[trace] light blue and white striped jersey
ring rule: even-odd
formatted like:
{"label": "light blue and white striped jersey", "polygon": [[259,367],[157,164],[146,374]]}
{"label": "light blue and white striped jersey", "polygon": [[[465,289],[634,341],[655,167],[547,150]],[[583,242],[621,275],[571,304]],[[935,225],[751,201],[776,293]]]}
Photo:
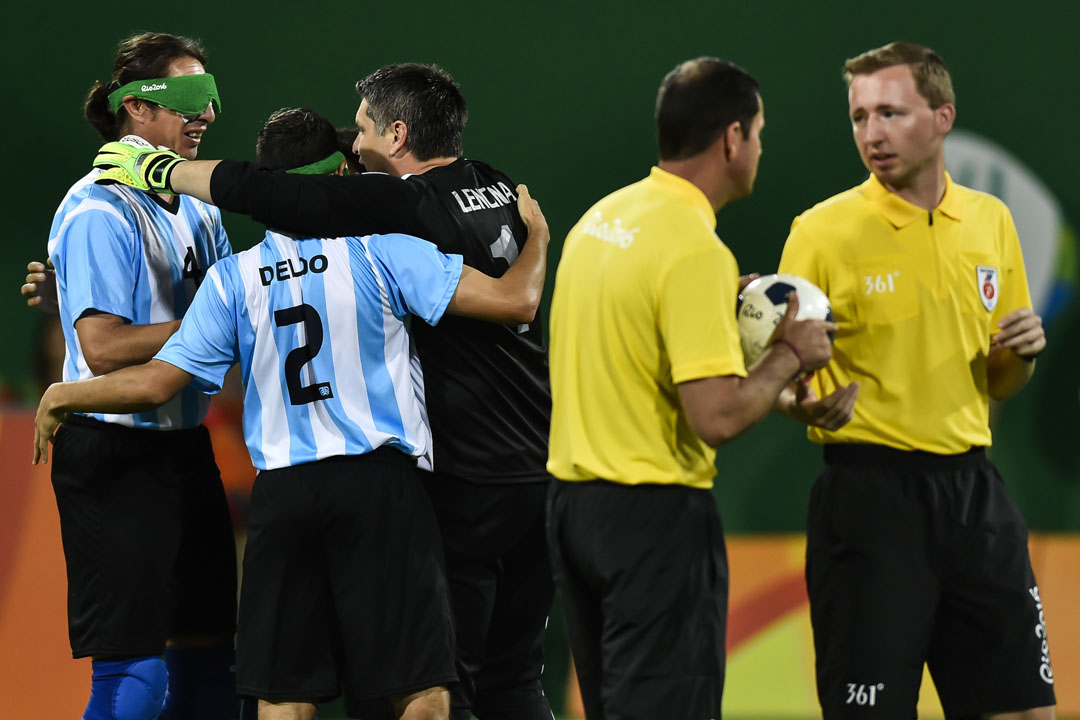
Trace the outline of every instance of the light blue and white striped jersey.
{"label": "light blue and white striped jersey", "polygon": [[[232,252],[217,208],[183,195],[167,210],[155,196],[121,185],[96,186],[92,181],[102,171],[94,169],[71,187],[53,218],[48,247],[49,257],[55,266],[61,317],[66,346],[63,374],[64,381],[94,377],[86,362],[73,324],[89,310],[119,316],[136,325],[165,322],[183,318],[208,267]],[[164,430],[196,427],[206,418],[208,398],[189,385],[167,404],[153,410],[131,414],[92,414],[97,419],[133,427]]]}
{"label": "light blue and white striped jersey", "polygon": [[431,242],[399,234],[327,239],[298,239],[269,231],[262,243],[211,267],[179,330],[155,357],[197,376],[194,383],[210,394],[219,391],[226,371],[239,360],[245,389],[243,420],[245,438],[254,466],[261,470],[297,465],[333,456],[362,454],[387,444],[417,458],[422,468],[430,465],[431,440],[423,397],[423,382],[407,322],[412,314],[433,325],[441,318],[458,285],[462,267],[461,255],[443,255]]}

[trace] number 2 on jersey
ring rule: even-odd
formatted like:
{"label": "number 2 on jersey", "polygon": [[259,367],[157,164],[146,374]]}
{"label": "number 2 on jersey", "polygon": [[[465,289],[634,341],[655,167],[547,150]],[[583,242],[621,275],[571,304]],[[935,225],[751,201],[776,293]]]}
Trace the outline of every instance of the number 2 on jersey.
{"label": "number 2 on jersey", "polygon": [[300,305],[275,311],[274,316],[275,324],[281,327],[299,323],[303,323],[308,341],[306,345],[295,348],[286,356],[284,369],[291,405],[301,405],[332,398],[333,392],[328,382],[316,383],[304,385],[301,376],[301,369],[319,353],[323,340],[323,330],[321,318],[313,307],[307,304]]}

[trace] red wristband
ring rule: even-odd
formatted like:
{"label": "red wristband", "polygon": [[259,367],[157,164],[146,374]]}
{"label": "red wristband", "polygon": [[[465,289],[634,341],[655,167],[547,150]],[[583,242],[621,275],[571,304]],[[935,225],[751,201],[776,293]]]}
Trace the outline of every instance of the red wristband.
{"label": "red wristband", "polygon": [[783,338],[775,338],[772,343],[774,345],[778,343],[781,343],[787,346],[793,353],[799,363],[799,369],[795,374],[796,376],[800,375],[804,372],[805,366],[801,355],[793,343]]}

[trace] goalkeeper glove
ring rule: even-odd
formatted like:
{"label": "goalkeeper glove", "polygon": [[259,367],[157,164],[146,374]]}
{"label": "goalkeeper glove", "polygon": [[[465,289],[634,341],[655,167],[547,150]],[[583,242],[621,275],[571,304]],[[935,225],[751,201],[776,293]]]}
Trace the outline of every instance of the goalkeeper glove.
{"label": "goalkeeper glove", "polygon": [[186,160],[173,151],[163,148],[130,144],[124,141],[108,143],[101,147],[94,161],[94,167],[105,170],[95,178],[95,183],[102,184],[120,183],[145,191],[173,194],[169,184],[171,174],[176,165]]}

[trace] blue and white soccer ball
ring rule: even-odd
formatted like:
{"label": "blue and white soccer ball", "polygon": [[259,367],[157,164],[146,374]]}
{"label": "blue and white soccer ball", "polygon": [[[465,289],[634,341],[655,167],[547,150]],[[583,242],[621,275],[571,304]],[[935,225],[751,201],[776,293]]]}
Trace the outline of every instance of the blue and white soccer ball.
{"label": "blue and white soccer ball", "polygon": [[785,274],[772,274],[755,279],[749,283],[738,296],[737,320],[745,363],[748,367],[758,360],[770,343],[774,331],[786,312],[788,295],[793,291],[797,293],[799,304],[796,320],[813,319],[832,321],[833,317],[828,298],[816,285],[801,277]]}

